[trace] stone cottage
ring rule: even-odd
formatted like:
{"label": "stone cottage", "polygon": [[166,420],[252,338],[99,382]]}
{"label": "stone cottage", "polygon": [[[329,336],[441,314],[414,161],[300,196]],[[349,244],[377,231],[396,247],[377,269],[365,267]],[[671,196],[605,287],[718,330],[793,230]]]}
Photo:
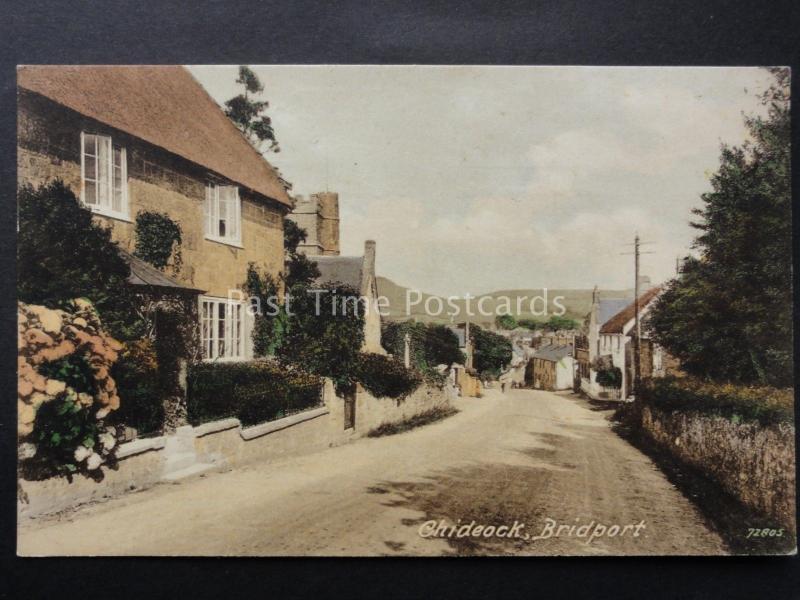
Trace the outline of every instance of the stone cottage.
{"label": "stone cottage", "polygon": [[229,292],[243,285],[250,261],[275,277],[284,270],[283,218],[294,206],[278,173],[247,141],[195,79],[183,67],[52,66],[23,66],[18,69],[18,183],[37,185],[61,178],[94,214],[97,221],[112,228],[112,237],[126,254],[133,251],[135,243],[135,218],[140,211],[160,211],[181,225],[183,267],[174,278],[160,279],[143,265],[134,262],[134,284],[182,286],[196,295],[204,359],[243,360],[252,357],[250,318],[242,301],[229,298]]}
{"label": "stone cottage", "polygon": [[534,352],[526,367],[525,378],[526,385],[539,389],[553,391],[571,389],[573,385],[574,375],[574,353],[572,344],[557,345],[551,344],[542,347]]}

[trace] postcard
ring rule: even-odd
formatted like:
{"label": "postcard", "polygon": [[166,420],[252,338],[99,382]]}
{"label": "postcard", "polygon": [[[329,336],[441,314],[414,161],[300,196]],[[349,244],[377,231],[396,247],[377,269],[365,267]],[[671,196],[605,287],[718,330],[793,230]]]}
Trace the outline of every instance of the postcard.
{"label": "postcard", "polygon": [[796,554],[789,69],[781,67],[305,66],[253,64],[184,66],[22,65],[17,69],[18,175],[18,554],[25,556],[574,556]]}

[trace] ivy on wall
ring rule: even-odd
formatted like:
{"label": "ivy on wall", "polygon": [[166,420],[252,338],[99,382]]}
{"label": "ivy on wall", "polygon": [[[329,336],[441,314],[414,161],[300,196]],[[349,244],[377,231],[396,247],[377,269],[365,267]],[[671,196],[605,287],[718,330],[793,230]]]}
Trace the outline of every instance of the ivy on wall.
{"label": "ivy on wall", "polygon": [[180,224],[170,218],[167,214],[151,211],[139,211],[136,217],[135,232],[136,239],[134,254],[162,271],[169,266],[175,275],[180,272],[182,265],[182,256],[181,252],[182,234]]}

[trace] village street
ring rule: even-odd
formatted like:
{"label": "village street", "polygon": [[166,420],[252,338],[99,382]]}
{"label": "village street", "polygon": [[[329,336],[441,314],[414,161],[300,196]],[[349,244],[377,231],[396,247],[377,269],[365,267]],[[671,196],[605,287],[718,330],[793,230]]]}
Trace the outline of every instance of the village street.
{"label": "village street", "polygon": [[[557,555],[716,554],[726,551],[719,537],[708,528],[695,508],[646,457],[612,431],[608,412],[570,394],[528,390],[487,390],[483,398],[458,398],[460,414],[399,435],[366,439],[313,454],[206,476],[176,484],[165,484],[53,519],[20,523],[19,553],[26,556],[42,554],[113,555],[390,555],[505,554]],[[419,527],[429,520],[512,527],[518,520],[530,538],[422,538]],[[596,538],[589,544],[573,535],[536,540],[548,518],[567,525],[597,523],[623,526],[645,522],[635,538],[630,527],[624,536]]]}

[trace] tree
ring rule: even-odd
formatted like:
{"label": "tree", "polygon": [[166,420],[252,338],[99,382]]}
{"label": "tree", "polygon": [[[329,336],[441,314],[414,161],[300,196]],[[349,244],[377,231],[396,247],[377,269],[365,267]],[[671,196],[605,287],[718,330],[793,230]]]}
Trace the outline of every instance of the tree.
{"label": "tree", "polygon": [[692,225],[700,232],[693,245],[700,257],[686,259],[677,278],[672,280],[651,311],[648,322],[655,340],[681,361],[684,370],[699,377],[740,382],[790,386],[793,382],[792,355],[792,239],[791,218],[789,72],[783,69],[771,69],[776,80],[760,99],[768,108],[766,117],[751,116],[744,119],[752,139],[739,147],[722,145],[719,169],[711,179],[712,191],[702,195],[703,206],[693,211],[698,218]]}
{"label": "tree", "polygon": [[429,374],[434,371],[435,367],[442,364],[449,366],[455,363],[464,364],[465,358],[459,347],[458,337],[447,327],[443,325],[421,323],[410,320],[405,322],[395,322],[387,324],[383,329],[381,340],[383,347],[390,353],[399,358],[404,357],[405,335],[409,334],[411,365],[423,373]]}
{"label": "tree", "polygon": [[17,283],[18,299],[27,303],[44,305],[53,308],[64,308],[70,300],[83,297],[89,299],[96,308],[107,331],[117,340],[126,341],[141,337],[146,324],[138,317],[138,301],[129,283],[130,267],[120,254],[116,243],[112,241],[110,229],[95,223],[91,212],[82,206],[72,191],[60,179],[35,189],[30,185],[20,188],[18,195],[19,225],[17,258],[18,278]]}
{"label": "tree", "polygon": [[540,330],[544,327],[544,323],[534,319],[524,319],[518,319],[518,325],[532,331]]}
{"label": "tree", "polygon": [[299,285],[310,285],[320,274],[316,263],[297,250],[299,244],[305,242],[307,238],[307,232],[290,219],[284,219],[284,245],[286,257],[286,270],[284,281],[286,287],[289,291]]}
{"label": "tree", "polygon": [[511,330],[515,329],[518,325],[517,320],[511,315],[500,315],[496,316],[495,321],[495,325],[500,329],[507,330]]}
{"label": "tree", "polygon": [[358,291],[346,286],[332,283],[321,286],[316,290],[293,295],[290,302],[288,324],[281,344],[277,349],[277,357],[286,363],[296,365],[313,374],[331,378],[339,391],[355,384],[359,367],[359,353],[364,340],[364,310],[360,304]]}
{"label": "tree", "polygon": [[493,377],[497,377],[504,368],[512,361],[512,346],[511,341],[502,336],[485,330],[474,324],[470,327],[470,335],[473,346],[473,366],[479,373]]}
{"label": "tree", "polygon": [[265,112],[269,105],[268,101],[257,99],[264,90],[264,86],[254,72],[248,66],[239,66],[239,73],[236,83],[244,86],[244,92],[233,97],[225,102],[225,113],[260,153],[273,152],[279,152],[280,148],[273,129],[271,119]]}
{"label": "tree", "polygon": [[546,323],[543,324],[544,329],[551,331],[568,330],[578,329],[578,323],[574,320],[566,317],[553,315]]}

